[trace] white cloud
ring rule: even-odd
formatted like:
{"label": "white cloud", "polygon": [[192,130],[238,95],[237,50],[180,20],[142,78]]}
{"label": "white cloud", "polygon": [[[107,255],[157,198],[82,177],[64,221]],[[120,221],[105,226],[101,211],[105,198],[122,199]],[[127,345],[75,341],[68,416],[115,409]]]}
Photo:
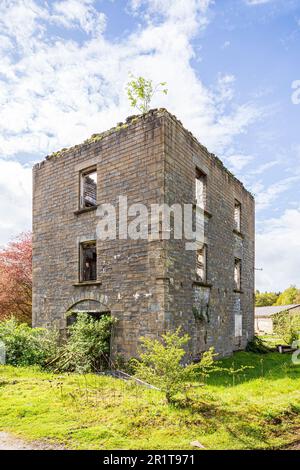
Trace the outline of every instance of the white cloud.
{"label": "white cloud", "polygon": [[300,208],[294,209],[286,210],[280,218],[265,220],[261,231],[257,234],[256,241],[256,248],[257,252],[256,263],[256,268],[263,268],[263,271],[256,271],[256,287],[261,290],[278,291],[282,290],[292,284],[299,285],[300,275]]}
{"label": "white cloud", "polygon": [[226,158],[229,163],[229,168],[233,171],[239,172],[240,171],[246,166],[253,161],[254,157],[250,155],[237,154],[235,155],[231,155]]}
{"label": "white cloud", "polygon": [[22,231],[31,229],[31,212],[32,170],[28,167],[23,167],[20,163],[13,161],[8,161],[0,160],[0,191],[1,195],[0,202],[1,226],[0,237],[0,245],[5,244],[10,238],[15,236]]}
{"label": "white cloud", "polygon": [[226,41],[222,44],[221,49],[227,49],[229,46],[230,48],[231,42],[227,40],[228,41]]}
{"label": "white cloud", "polygon": [[189,18],[193,15],[198,14],[206,14],[209,7],[213,2],[212,0],[131,0],[130,3],[133,11],[137,12],[140,8],[144,6],[149,14],[158,14],[164,16],[168,18],[176,19],[181,21],[184,18]]}
{"label": "white cloud", "polygon": [[214,97],[215,101],[223,111],[226,104],[233,99],[234,95],[234,87],[235,79],[234,75],[225,74],[223,75],[219,74],[217,84],[214,91]]}
{"label": "white cloud", "polygon": [[[4,37],[0,51],[0,158],[7,161],[18,154],[31,154],[33,160],[60,148],[79,143],[93,133],[105,130],[133,112],[129,107],[124,87],[128,79],[128,72],[140,73],[157,81],[168,81],[169,95],[154,97],[153,107],[164,106],[179,117],[185,125],[212,151],[222,153],[237,135],[245,131],[250,124],[260,118],[262,112],[251,102],[239,105],[234,102],[234,77],[230,75],[220,76],[217,86],[211,89],[204,86],[192,67],[191,60],[197,58],[192,43],[192,37],[208,23],[209,0],[141,0],[130,3],[136,15],[147,15],[146,22],[135,31],[120,41],[110,41],[102,34],[105,24],[104,14],[98,11],[94,0],[58,0],[51,2],[44,2],[42,6],[33,0],[5,0],[0,2],[0,34]],[[71,28],[77,28],[85,33],[79,42],[68,36]],[[3,209],[0,215],[6,224],[7,213]],[[58,30],[52,31],[53,24],[62,26]],[[63,39],[57,35],[60,30],[66,35]]]}
{"label": "white cloud", "polygon": [[282,163],[278,160],[273,160],[262,164],[258,166],[254,169],[250,170],[250,174],[255,176],[260,175],[264,173],[275,166],[280,164]]}
{"label": "white cloud", "polygon": [[54,15],[50,19],[68,28],[75,28],[77,25],[88,34],[98,35],[104,31],[106,23],[106,18],[104,14],[96,10],[93,5],[95,0],[64,0],[60,1],[56,1],[53,6]]}
{"label": "white cloud", "polygon": [[[169,86],[168,98],[157,97],[152,104],[166,106],[173,112],[212,150],[218,152],[261,114],[251,102],[225,111],[224,103],[231,103],[234,92],[233,85],[234,77],[227,75],[220,77],[217,89],[210,90],[204,86],[196,75],[190,63],[195,54],[191,45],[191,39],[198,25],[203,23],[210,2],[206,0],[178,0],[170,2],[155,1],[146,2],[147,12],[162,12],[165,19],[157,24],[148,24],[119,43],[109,42],[100,35],[96,22],[100,14],[93,6],[93,1],[66,0],[52,3],[52,10],[39,9],[32,0],[12,0],[15,8],[22,8],[23,17],[18,17],[19,27],[27,21],[27,9],[31,28],[36,34],[25,51],[21,52],[19,60],[5,55],[0,62],[0,72],[7,77],[6,81],[0,81],[3,103],[0,119],[0,155],[4,157],[24,151],[41,154],[76,143],[90,134],[104,129],[132,112],[129,108],[123,87],[128,78],[128,71],[141,72],[157,81],[166,80]],[[44,34],[38,20],[57,21],[57,10],[67,26],[76,25],[82,16],[84,22],[79,25],[89,31],[91,27],[97,30],[97,38],[87,37],[83,44],[70,40],[64,40]],[[0,4],[0,17],[8,8]]]}
{"label": "white cloud", "polygon": [[292,186],[299,183],[300,179],[300,174],[295,174],[294,176],[290,176],[271,184],[268,186],[263,185],[261,182],[257,182],[252,186],[251,191],[255,194],[256,204],[257,211],[261,211],[267,209],[273,203],[278,199],[281,194],[291,189]]}
{"label": "white cloud", "polygon": [[274,0],[246,0],[246,4],[250,5],[251,6],[260,5],[270,3]]}
{"label": "white cloud", "polygon": [[49,16],[47,9],[38,5],[35,0],[1,0],[0,9],[0,33],[16,42],[18,47],[26,49],[31,43],[33,36],[42,34],[43,28],[40,20],[46,20]]}

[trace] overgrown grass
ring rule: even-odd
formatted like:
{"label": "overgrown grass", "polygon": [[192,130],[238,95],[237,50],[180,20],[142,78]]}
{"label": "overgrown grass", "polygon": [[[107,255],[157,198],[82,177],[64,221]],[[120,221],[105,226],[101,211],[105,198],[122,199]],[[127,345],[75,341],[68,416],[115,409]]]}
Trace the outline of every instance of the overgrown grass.
{"label": "overgrown grass", "polygon": [[292,364],[290,355],[271,354],[263,355],[242,352],[222,361],[223,366],[237,369],[245,365],[255,366],[235,376],[235,387],[232,378],[223,372],[210,377],[207,386],[193,389],[189,399],[181,398],[181,407],[166,404],[163,394],[157,391],[145,389],[134,384],[104,376],[67,374],[57,375],[43,372],[35,368],[16,368],[9,366],[0,366],[0,430],[9,431],[29,440],[44,439],[63,444],[68,448],[83,449],[191,449],[191,441],[198,440],[208,449],[266,449],[279,448],[296,440],[300,427],[300,367]]}

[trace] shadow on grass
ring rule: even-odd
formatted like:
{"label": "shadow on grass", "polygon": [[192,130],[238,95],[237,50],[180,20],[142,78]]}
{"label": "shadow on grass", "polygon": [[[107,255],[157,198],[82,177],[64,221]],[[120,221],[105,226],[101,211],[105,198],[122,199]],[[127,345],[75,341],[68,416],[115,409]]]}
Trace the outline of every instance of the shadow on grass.
{"label": "shadow on grass", "polygon": [[[182,425],[199,426],[204,434],[214,434],[222,430],[231,435],[236,442],[231,448],[242,448],[246,449],[261,448],[268,448],[272,447],[269,434],[272,434],[273,423],[265,423],[259,415],[254,419],[248,420],[247,412],[238,412],[229,408],[226,404],[215,399],[199,400],[193,398],[177,399],[171,406],[178,411],[188,411],[189,413],[184,418]],[[218,448],[222,448],[221,442]]]}
{"label": "shadow on grass", "polygon": [[[232,403],[224,402],[213,394],[205,392],[202,397],[178,397],[171,406],[179,412],[188,412],[183,415],[183,420],[182,424],[186,426],[199,426],[205,434],[209,434],[218,433],[222,430],[231,436],[236,443],[232,448],[236,448],[251,449],[255,448],[264,449],[278,449],[282,446],[288,446],[287,442],[292,442],[294,439],[293,434],[299,430],[300,404],[288,402],[279,409],[265,409],[248,407],[246,401],[244,406],[238,408],[234,408]],[[286,444],[281,444],[284,439]],[[221,442],[219,448],[223,448]]]}

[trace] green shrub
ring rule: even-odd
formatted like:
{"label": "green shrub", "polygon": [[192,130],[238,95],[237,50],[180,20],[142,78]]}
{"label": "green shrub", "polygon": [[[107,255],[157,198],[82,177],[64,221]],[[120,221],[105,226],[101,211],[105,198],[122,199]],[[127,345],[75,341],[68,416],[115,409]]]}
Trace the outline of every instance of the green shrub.
{"label": "green shrub", "polygon": [[66,371],[82,373],[96,372],[108,367],[110,348],[110,344],[111,330],[116,321],[112,316],[104,315],[98,320],[94,319],[92,316],[86,313],[78,313],[76,320],[68,329],[68,336],[66,342],[60,348],[58,357],[49,363],[56,371]]}
{"label": "green shrub", "polygon": [[287,312],[283,312],[273,316],[274,333],[283,339],[288,345],[292,345],[293,341],[297,340],[299,338],[300,326],[300,314],[290,314]]}
{"label": "green shrub", "polygon": [[186,353],[184,346],[189,342],[190,338],[187,334],[180,336],[180,328],[175,332],[168,332],[162,336],[162,340],[155,340],[147,338],[141,338],[142,346],[142,350],[140,354],[140,361],[136,360],[131,360],[133,365],[136,377],[147,382],[152,385],[155,386],[165,393],[166,398],[169,403],[173,401],[175,396],[179,393],[185,392],[190,388],[191,382],[197,381],[197,377],[200,373],[204,377],[208,376],[214,368],[213,363],[213,358],[214,354],[212,348],[204,354],[200,362],[196,364],[183,365],[182,361]]}
{"label": "green shrub", "polygon": [[219,355],[213,351],[215,351],[213,347],[212,346],[209,350],[202,353],[201,360],[197,363],[195,367],[197,375],[201,378],[204,383],[208,377],[214,372],[217,372],[226,371],[226,368],[223,367],[218,364],[218,361],[215,361],[215,358]]}
{"label": "green shrub", "polygon": [[0,322],[0,341],[4,342],[6,354],[6,363],[14,366],[43,365],[51,357],[56,354],[57,348],[57,340],[58,336],[56,331],[40,328],[32,328],[26,323],[19,323],[16,319],[12,318],[2,322]]}

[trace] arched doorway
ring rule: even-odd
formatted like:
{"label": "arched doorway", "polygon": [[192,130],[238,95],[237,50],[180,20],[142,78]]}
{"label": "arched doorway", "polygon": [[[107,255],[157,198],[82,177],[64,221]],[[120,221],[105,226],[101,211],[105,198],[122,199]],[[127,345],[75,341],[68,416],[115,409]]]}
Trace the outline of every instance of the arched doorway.
{"label": "arched doorway", "polygon": [[[90,316],[96,320],[100,320],[104,315],[109,316],[111,315],[111,312],[107,306],[99,301],[91,299],[86,299],[78,301],[69,308],[66,313],[66,326],[69,327],[76,323],[77,317],[79,313],[84,313]],[[107,344],[109,352],[104,354],[100,357],[102,362],[104,358],[104,361],[107,367],[111,368],[112,364],[111,360],[112,352],[112,345],[114,333],[114,328],[112,325],[109,336],[107,339]]]}
{"label": "arched doorway", "polygon": [[72,325],[76,320],[78,313],[86,313],[90,315],[96,319],[100,319],[104,315],[111,315],[110,311],[107,306],[96,300],[85,299],[80,301],[79,301],[74,304],[67,310],[66,314],[66,318],[67,326]]}

